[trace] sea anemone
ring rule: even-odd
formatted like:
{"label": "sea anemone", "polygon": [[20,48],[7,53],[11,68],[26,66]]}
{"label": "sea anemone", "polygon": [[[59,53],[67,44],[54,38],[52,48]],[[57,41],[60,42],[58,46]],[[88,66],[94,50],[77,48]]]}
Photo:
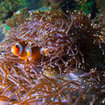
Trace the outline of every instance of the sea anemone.
{"label": "sea anemone", "polygon": [[[88,78],[83,79],[83,74],[87,72],[87,75],[91,77],[92,73],[88,74],[89,71],[93,68],[101,69],[103,67],[97,66],[98,62],[104,55],[102,55],[102,51],[99,47],[101,40],[99,37],[100,33],[100,28],[94,28],[94,25],[92,25],[92,21],[85,15],[79,12],[72,13],[68,12],[67,15],[57,11],[52,11],[50,12],[41,12],[33,13],[30,18],[28,18],[26,22],[17,27],[12,28],[8,33],[8,35],[4,41],[1,45],[0,74],[1,78],[0,79],[0,87],[1,99],[4,101],[8,101],[12,103],[12,104],[31,105],[32,102],[40,102],[44,104],[52,105],[56,104],[57,105],[67,105],[65,104],[73,105],[71,104],[77,105],[81,104],[80,101],[85,104],[84,98],[84,94],[86,94],[86,89],[88,85],[81,81]],[[32,47],[34,46],[48,48],[49,50],[47,55],[40,58],[38,62],[34,61],[26,62],[15,55],[11,51],[11,46],[16,43],[23,41],[27,43]],[[53,75],[53,77],[44,74],[45,71],[50,73],[54,71],[58,74]],[[86,99],[91,103],[87,96]],[[97,57],[97,51],[99,55]],[[91,82],[90,84],[92,84],[92,80]]]}

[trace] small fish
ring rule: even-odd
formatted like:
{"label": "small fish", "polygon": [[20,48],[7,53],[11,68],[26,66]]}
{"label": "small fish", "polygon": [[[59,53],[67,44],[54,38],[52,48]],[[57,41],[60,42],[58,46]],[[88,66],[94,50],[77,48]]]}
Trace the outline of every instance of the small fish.
{"label": "small fish", "polygon": [[34,47],[30,48],[32,47],[29,47],[28,43],[23,42],[19,42],[19,43],[14,44],[11,49],[11,52],[15,55],[26,61],[30,61],[35,60],[37,61],[40,57],[41,59],[41,55],[45,55],[48,54],[48,49],[46,48],[39,48],[38,46]]}
{"label": "small fish", "polygon": [[54,78],[55,77],[59,77],[59,74],[54,70],[49,71],[47,70],[43,70],[43,74],[47,76],[47,77]]}

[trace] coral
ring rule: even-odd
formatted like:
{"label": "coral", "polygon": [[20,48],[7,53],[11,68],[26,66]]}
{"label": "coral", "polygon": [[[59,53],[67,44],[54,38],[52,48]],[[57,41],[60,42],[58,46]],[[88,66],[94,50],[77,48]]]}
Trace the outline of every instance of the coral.
{"label": "coral", "polygon": [[2,21],[6,21],[4,20],[12,16],[13,12],[17,11],[19,8],[24,8],[28,5],[27,4],[26,0],[14,0],[16,1],[12,0],[1,0],[0,3],[0,20]]}
{"label": "coral", "polygon": [[99,0],[95,0],[96,2],[97,9],[98,7],[99,9],[102,8],[100,9],[105,8],[105,6],[103,5],[105,2],[105,0],[101,1]]}
{"label": "coral", "polygon": [[29,16],[29,13],[27,9],[25,8],[23,9],[21,9],[14,13],[12,17],[6,20],[6,24],[10,27],[15,27],[25,22],[27,17]]}
{"label": "coral", "polygon": [[77,9],[81,10],[79,11],[84,11],[87,15],[91,15],[91,19],[94,18],[95,18],[96,14],[98,11],[96,7],[96,1],[94,0],[84,0],[86,1],[82,0],[78,0],[80,1],[77,1]]}
{"label": "coral", "polygon": [[5,36],[3,32],[4,25],[2,25],[2,27],[0,29],[0,43],[4,38]]}
{"label": "coral", "polygon": [[65,14],[67,10],[68,11],[72,11],[73,13],[74,10],[78,10],[82,12],[86,13],[86,15],[92,15],[90,17],[92,18],[90,19],[95,18],[96,14],[98,11],[96,7],[96,1],[94,0],[45,0],[46,5],[45,3],[45,5],[50,6],[52,10],[56,10],[63,11]]}
{"label": "coral", "polygon": [[58,10],[58,9],[63,11],[64,12],[69,11],[67,10],[71,11],[75,9],[76,9],[76,5],[77,7],[76,2],[75,0],[65,0],[67,1],[63,0],[45,0],[45,4],[43,5],[50,6],[52,10]]}
{"label": "coral", "polygon": [[[94,104],[98,98],[97,105],[101,105],[102,101],[104,104],[105,85],[104,87],[105,74],[102,69],[101,65],[97,66],[98,64],[103,62],[104,56],[102,53],[102,49],[99,48],[101,41],[99,36],[101,36],[100,27],[94,28],[94,25],[92,25],[92,21],[85,15],[79,12],[73,13],[68,12],[68,16],[62,13],[57,11],[53,11],[49,12],[37,12],[32,14],[30,18],[23,24],[17,27],[12,28],[8,33],[9,34],[3,43],[1,43],[0,68],[0,92],[1,96],[0,100],[5,101],[11,102],[11,104],[30,105],[34,102],[38,103],[39,102],[46,105],[67,105],[65,104],[74,105],[87,105],[91,103]],[[36,46],[40,47],[49,48],[49,52],[48,52],[47,56],[42,56],[39,62],[34,61],[30,62],[26,62],[14,55],[11,51],[11,46],[16,43],[22,41],[30,44],[30,47]],[[59,75],[57,76],[56,74],[51,77],[43,73],[46,72],[45,71],[49,73],[54,71]],[[99,99],[100,94],[103,96]],[[95,70],[95,68],[98,69],[99,70]],[[88,98],[91,97],[91,101],[90,98]]]}

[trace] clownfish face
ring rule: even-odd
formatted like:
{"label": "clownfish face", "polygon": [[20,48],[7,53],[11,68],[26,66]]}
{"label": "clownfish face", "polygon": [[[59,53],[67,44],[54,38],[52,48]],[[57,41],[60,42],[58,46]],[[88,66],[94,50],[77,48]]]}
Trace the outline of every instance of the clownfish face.
{"label": "clownfish face", "polygon": [[19,43],[17,43],[13,45],[11,49],[11,52],[16,55],[20,55],[22,53],[23,49],[22,45]]}

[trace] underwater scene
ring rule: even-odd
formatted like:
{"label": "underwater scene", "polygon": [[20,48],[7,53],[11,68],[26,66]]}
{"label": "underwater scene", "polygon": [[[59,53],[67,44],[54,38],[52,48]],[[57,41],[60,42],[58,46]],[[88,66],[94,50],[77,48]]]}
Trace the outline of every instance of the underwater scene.
{"label": "underwater scene", "polygon": [[0,0],[0,105],[105,105],[105,0]]}

